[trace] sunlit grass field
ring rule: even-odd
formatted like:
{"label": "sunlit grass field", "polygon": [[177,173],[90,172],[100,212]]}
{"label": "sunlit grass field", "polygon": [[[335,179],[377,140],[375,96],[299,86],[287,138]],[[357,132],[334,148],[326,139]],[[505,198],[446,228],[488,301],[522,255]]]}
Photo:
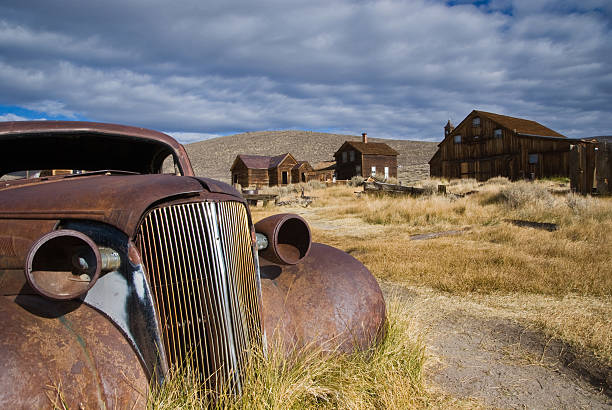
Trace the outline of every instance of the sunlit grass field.
{"label": "sunlit grass field", "polygon": [[[303,186],[307,195],[316,197],[307,208],[297,202],[293,206],[252,208],[254,221],[281,212],[298,212],[310,223],[314,240],[341,248],[363,262],[381,282],[399,284],[481,315],[510,318],[592,353],[604,362],[612,362],[612,198],[581,197],[568,193],[567,184],[559,181],[509,182],[501,177],[483,183],[472,181],[424,181],[422,185],[429,194],[419,197],[364,196],[360,187],[346,186],[323,188],[317,183]],[[349,356],[334,355],[324,357],[313,348],[284,357],[271,348],[267,357],[255,352],[249,365],[242,397],[221,395],[215,406],[222,408],[383,408],[471,406],[428,391],[422,377],[426,357],[422,335],[427,330],[420,327],[415,312],[397,300],[388,300],[389,330],[381,345]],[[199,407],[205,399],[194,384],[183,383],[184,375],[177,375],[161,390],[151,394],[150,408]],[[554,231],[514,225],[513,220],[557,224]],[[283,198],[299,197],[302,186],[278,189]],[[441,233],[438,237],[425,240],[413,240],[414,234]],[[447,185],[447,195],[436,194],[439,183]]]}

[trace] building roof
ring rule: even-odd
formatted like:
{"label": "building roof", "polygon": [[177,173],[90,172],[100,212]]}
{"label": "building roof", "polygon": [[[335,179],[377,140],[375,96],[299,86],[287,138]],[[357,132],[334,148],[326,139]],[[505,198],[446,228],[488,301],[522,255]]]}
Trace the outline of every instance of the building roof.
{"label": "building roof", "polygon": [[305,165],[311,168],[312,168],[308,162],[309,161],[298,161],[294,167],[292,168],[294,169],[298,169]]}
{"label": "building roof", "polygon": [[291,156],[293,158],[290,153],[286,153],[280,155],[271,157],[270,160],[269,167],[270,169],[273,168],[277,167],[287,156]]}
{"label": "building roof", "polygon": [[336,161],[324,161],[322,162],[314,163],[313,170],[317,171],[330,170],[331,170],[335,169],[336,163]]}
{"label": "building roof", "polygon": [[240,158],[247,168],[254,169],[269,169],[277,167],[287,156],[291,156],[293,158],[290,153],[287,153],[276,156],[268,156],[250,155],[240,154],[236,157]]}
{"label": "building roof", "polygon": [[480,116],[485,117],[501,125],[506,128],[514,131],[519,134],[530,136],[543,136],[565,138],[565,136],[537,122],[520,118],[513,117],[492,113],[475,110],[473,112]]}
{"label": "building roof", "polygon": [[271,157],[267,156],[249,155],[239,154],[238,156],[241,160],[247,167],[253,169],[268,169],[269,167]]}
{"label": "building roof", "polygon": [[339,151],[345,146],[343,145],[348,145],[352,147],[363,154],[368,155],[381,155],[396,156],[400,154],[395,150],[385,143],[366,143],[359,141],[347,141],[340,147]]}

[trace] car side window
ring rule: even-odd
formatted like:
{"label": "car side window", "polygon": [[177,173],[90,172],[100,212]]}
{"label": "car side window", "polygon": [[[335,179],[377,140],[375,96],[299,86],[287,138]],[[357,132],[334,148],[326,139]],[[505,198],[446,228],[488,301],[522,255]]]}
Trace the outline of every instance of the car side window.
{"label": "car side window", "polygon": [[162,164],[162,174],[178,175],[182,175],[182,174],[178,165],[173,155],[169,154],[164,160]]}

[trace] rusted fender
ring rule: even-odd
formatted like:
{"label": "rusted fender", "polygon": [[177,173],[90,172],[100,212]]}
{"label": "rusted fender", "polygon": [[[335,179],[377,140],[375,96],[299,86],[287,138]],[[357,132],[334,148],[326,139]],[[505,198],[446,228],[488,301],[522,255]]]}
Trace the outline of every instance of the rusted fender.
{"label": "rusted fender", "polygon": [[0,408],[49,408],[54,406],[73,408],[145,408],[148,388],[147,377],[137,356],[120,331],[98,312],[88,306],[75,301],[55,302],[34,295],[0,296],[0,316],[3,320],[0,344]]}
{"label": "rusted fender", "polygon": [[277,265],[260,257],[264,325],[269,345],[273,345],[280,341],[285,349],[298,348],[311,345],[319,346],[328,351],[350,352],[360,349],[367,349],[381,336],[386,317],[386,309],[382,292],[374,277],[364,265],[350,255],[340,250],[323,244],[313,243],[308,255],[296,265]]}

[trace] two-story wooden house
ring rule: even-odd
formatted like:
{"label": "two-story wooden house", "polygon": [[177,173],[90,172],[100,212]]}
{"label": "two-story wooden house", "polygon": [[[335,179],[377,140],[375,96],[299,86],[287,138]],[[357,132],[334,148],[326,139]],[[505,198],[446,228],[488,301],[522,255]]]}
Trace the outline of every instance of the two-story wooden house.
{"label": "two-story wooden house", "polygon": [[504,176],[514,180],[528,178],[538,178],[560,176],[569,177],[569,153],[571,144],[575,144],[577,140],[569,139],[557,132],[534,121],[481,111],[474,110],[455,128],[449,121],[444,128],[444,139],[438,146],[438,150],[429,162],[431,176],[447,178],[474,178],[481,181],[497,176]]}
{"label": "two-story wooden house", "polygon": [[397,157],[399,153],[385,143],[376,143],[368,142],[367,133],[362,133],[362,141],[345,141],[342,146],[338,149],[334,155],[336,162],[336,178],[342,180],[348,180],[355,176],[361,176],[365,178],[374,176],[386,179],[393,177],[397,179]]}

